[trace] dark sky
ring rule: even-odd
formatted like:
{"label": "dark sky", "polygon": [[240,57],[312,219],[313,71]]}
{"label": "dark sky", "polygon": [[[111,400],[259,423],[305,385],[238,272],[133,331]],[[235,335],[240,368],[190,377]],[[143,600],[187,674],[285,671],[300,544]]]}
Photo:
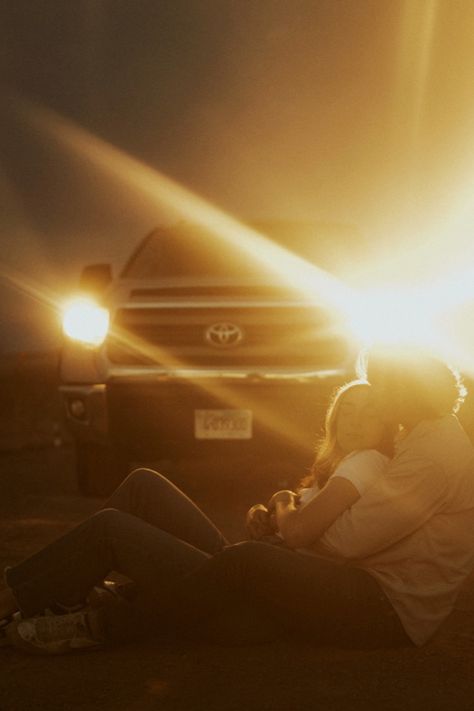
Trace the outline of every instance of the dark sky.
{"label": "dark sky", "polygon": [[[127,176],[112,180],[86,155],[55,140],[55,123],[48,132],[36,118],[44,107],[69,120],[239,217],[300,217],[351,223],[387,252],[393,249],[403,267],[406,253],[422,255],[410,262],[412,271],[420,270],[433,239],[439,247],[439,264],[452,260],[452,251],[443,234],[462,218],[462,229],[469,220],[473,145],[474,94],[472,90],[474,5],[470,0],[269,0],[81,0],[71,3],[60,0],[5,0],[0,6],[1,79],[4,97],[0,120],[0,230],[4,271],[14,269],[55,291],[65,291],[84,263],[106,259],[118,265],[141,236],[161,217],[127,182]],[[47,317],[37,321],[35,309],[24,310],[29,300],[3,287],[0,317],[11,322],[3,348],[32,347],[41,340]]]}

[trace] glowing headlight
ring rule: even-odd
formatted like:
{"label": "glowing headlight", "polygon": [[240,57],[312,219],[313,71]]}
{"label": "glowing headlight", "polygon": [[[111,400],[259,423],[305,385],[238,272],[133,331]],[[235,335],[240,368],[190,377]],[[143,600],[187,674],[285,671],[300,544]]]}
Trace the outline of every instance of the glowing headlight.
{"label": "glowing headlight", "polygon": [[63,311],[62,324],[64,333],[71,339],[80,341],[86,344],[97,346],[104,341],[108,331],[109,325],[109,312],[105,309],[97,305],[93,300],[86,298],[77,298],[66,305]]}

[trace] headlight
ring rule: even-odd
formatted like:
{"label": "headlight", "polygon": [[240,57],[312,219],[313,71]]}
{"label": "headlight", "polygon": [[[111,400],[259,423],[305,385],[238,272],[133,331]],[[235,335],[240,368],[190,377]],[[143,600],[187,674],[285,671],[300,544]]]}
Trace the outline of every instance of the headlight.
{"label": "headlight", "polygon": [[70,302],[64,307],[62,321],[63,332],[70,338],[84,343],[89,345],[98,346],[105,340],[109,327],[109,312],[105,309],[97,305],[93,300],[86,298],[77,298]]}

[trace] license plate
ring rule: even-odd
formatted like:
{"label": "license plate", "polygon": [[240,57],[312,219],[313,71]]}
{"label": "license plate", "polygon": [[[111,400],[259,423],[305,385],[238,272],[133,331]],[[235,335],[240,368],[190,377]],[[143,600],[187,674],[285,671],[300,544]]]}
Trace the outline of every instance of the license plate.
{"label": "license plate", "polygon": [[220,409],[198,409],[194,411],[194,431],[196,439],[252,439],[252,410]]}

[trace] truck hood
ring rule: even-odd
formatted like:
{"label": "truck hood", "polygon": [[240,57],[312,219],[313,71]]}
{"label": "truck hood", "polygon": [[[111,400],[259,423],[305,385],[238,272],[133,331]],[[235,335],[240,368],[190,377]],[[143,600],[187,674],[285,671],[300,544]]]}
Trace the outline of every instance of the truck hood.
{"label": "truck hood", "polygon": [[105,301],[116,304],[126,302],[130,305],[141,303],[179,302],[219,300],[225,300],[229,299],[243,301],[286,301],[302,303],[314,303],[315,299],[307,295],[297,286],[283,285],[277,280],[236,279],[186,278],[178,279],[174,278],[170,279],[137,280],[133,279],[120,279],[115,281],[105,296]]}

